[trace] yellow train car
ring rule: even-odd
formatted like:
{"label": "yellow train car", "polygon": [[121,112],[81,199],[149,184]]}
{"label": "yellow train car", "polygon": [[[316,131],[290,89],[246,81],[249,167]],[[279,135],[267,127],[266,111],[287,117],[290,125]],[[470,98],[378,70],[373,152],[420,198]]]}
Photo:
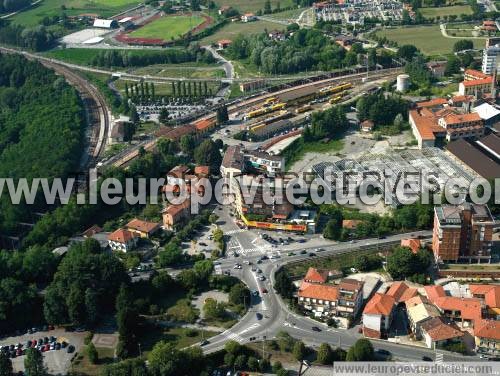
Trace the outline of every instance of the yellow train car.
{"label": "yellow train car", "polygon": [[269,105],[275,103],[279,101],[279,98],[275,97],[269,97],[271,98],[267,98],[264,102],[264,105]]}
{"label": "yellow train car", "polygon": [[338,95],[331,97],[329,101],[330,104],[334,104],[339,102],[342,98],[342,95]]}
{"label": "yellow train car", "polygon": [[300,107],[296,109],[295,108],[295,113],[298,114],[306,112],[311,110],[312,109],[311,105],[305,105],[301,107]]}
{"label": "yellow train car", "polygon": [[284,109],[286,107],[286,103],[279,103],[272,105],[270,108],[271,111],[276,111]]}
{"label": "yellow train car", "polygon": [[320,89],[319,94],[320,96],[324,96],[339,93],[349,89],[353,87],[352,83],[345,83],[347,84],[343,84],[335,86],[330,86]]}

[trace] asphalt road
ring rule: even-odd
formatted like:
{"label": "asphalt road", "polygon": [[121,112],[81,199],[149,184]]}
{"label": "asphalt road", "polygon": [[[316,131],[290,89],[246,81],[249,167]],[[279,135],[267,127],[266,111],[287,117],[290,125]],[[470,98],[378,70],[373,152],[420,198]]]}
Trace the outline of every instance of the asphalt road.
{"label": "asphalt road", "polygon": [[[202,347],[205,353],[221,350],[229,339],[242,343],[274,338],[279,331],[284,330],[294,337],[299,338],[309,346],[318,346],[324,342],[347,349],[358,339],[362,337],[355,328],[347,329],[334,329],[309,318],[293,313],[273,290],[274,274],[280,265],[309,258],[308,253],[313,252],[319,247],[326,249],[316,256],[320,257],[354,251],[361,248],[370,248],[399,243],[401,238],[406,237],[410,234],[400,234],[381,239],[366,239],[353,244],[349,243],[337,243],[316,237],[304,243],[295,243],[277,248],[262,246],[263,242],[256,231],[239,229],[235,224],[226,207],[215,211],[219,217],[219,225],[228,237],[228,254],[238,253],[237,258],[233,255],[221,260],[215,266],[217,273],[229,272],[244,282],[251,291],[259,291],[259,296],[253,296],[248,313],[233,327],[210,339],[210,343]],[[419,361],[424,355],[434,360],[437,353],[433,350],[379,340],[372,341],[376,350],[381,349],[389,351],[394,359],[405,361]],[[444,361],[464,361],[462,355],[442,351]],[[287,256],[288,252],[296,249],[306,249],[307,255],[297,253],[293,256]],[[279,257],[266,260],[260,264],[256,262],[264,255]],[[412,232],[413,235],[431,236],[431,231]],[[253,267],[261,268],[262,273],[252,272]],[[242,269],[234,269],[235,262],[241,264]],[[265,276],[265,281],[257,280],[260,275]],[[313,331],[313,326],[319,327],[321,332]],[[262,313],[262,319],[258,319],[256,313]],[[467,357],[477,362],[478,357]],[[263,288],[267,289],[268,293],[262,293]]]}

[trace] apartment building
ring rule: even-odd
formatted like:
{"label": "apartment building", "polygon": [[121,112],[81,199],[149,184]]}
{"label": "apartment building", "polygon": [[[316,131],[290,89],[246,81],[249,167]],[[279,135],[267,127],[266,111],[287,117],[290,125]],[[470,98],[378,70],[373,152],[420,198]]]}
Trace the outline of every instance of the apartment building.
{"label": "apartment building", "polygon": [[[342,279],[339,284],[334,284],[318,282],[307,282],[305,278],[301,283],[297,295],[299,306],[305,311],[309,312],[319,318],[329,318],[338,317],[350,320],[357,316],[363,302],[363,282],[352,279]],[[325,280],[319,271],[319,279],[314,280]],[[308,281],[311,276],[311,269],[308,273]]]}
{"label": "apartment building", "polygon": [[386,335],[391,323],[396,303],[394,298],[385,294],[375,293],[373,297],[369,300],[364,309],[362,319],[363,329],[363,333],[365,337],[380,339]]}
{"label": "apartment building", "polygon": [[444,262],[471,261],[480,262],[484,261],[489,262],[491,259],[491,254],[493,227],[495,222],[487,205],[465,203],[460,205],[449,205],[437,206],[434,208],[433,249],[434,255],[437,261]]}
{"label": "apartment building", "polygon": [[438,348],[442,348],[447,345],[459,343],[463,341],[464,333],[453,322],[449,322],[445,319],[441,317],[434,317],[422,323],[421,328],[422,336],[428,348],[434,349]]}
{"label": "apartment building", "polygon": [[474,329],[474,333],[476,349],[476,353],[482,354],[496,358],[500,358],[500,321],[492,320],[480,320]]}
{"label": "apartment building", "polygon": [[136,247],[139,237],[139,235],[132,231],[126,229],[120,228],[108,235],[108,243],[111,249],[114,251],[128,252]]}
{"label": "apartment building", "polygon": [[498,57],[500,54],[500,45],[492,45],[488,47],[483,50],[482,63],[482,72],[488,75],[493,74],[498,68]]}

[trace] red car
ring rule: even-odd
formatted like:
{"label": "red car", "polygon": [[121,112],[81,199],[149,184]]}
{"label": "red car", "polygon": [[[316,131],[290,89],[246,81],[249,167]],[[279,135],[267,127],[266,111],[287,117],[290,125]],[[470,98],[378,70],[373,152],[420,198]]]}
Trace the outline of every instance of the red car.
{"label": "red car", "polygon": [[46,344],[44,347],[44,351],[49,351],[50,349],[50,344]]}
{"label": "red car", "polygon": [[264,288],[264,290],[263,288],[261,292],[264,293],[268,293],[268,290]]}

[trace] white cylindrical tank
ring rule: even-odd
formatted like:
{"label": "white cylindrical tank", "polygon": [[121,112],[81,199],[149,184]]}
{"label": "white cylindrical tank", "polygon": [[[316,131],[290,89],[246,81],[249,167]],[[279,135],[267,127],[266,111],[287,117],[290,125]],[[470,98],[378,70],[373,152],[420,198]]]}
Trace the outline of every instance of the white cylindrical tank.
{"label": "white cylindrical tank", "polygon": [[400,92],[404,92],[409,89],[410,83],[410,79],[409,75],[405,74],[401,74],[397,76],[397,79],[396,90]]}

